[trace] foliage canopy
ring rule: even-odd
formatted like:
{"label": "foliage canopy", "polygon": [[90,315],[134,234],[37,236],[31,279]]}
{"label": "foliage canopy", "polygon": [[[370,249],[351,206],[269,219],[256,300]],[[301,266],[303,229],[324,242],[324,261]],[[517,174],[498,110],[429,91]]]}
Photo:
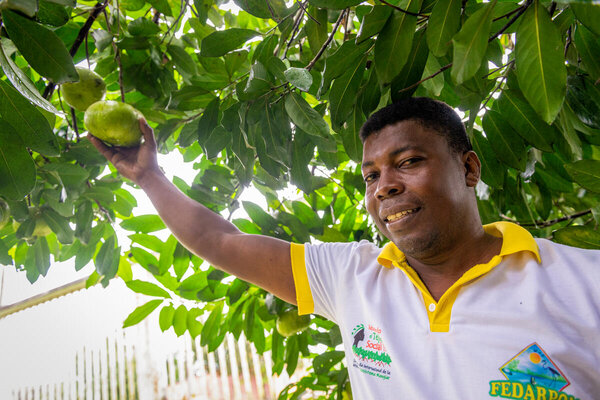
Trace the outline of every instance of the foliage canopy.
{"label": "foliage canopy", "polygon": [[[109,99],[125,101],[140,110],[154,127],[161,152],[179,151],[198,173],[191,185],[176,177],[174,183],[190,197],[219,213],[237,209],[242,191],[251,183],[263,194],[270,208],[267,212],[249,201],[241,204],[250,218],[232,221],[242,230],[299,242],[369,240],[380,244],[384,241],[368,218],[363,206],[364,186],[359,169],[362,147],[357,132],[369,114],[395,100],[412,95],[435,97],[463,111],[468,132],[483,164],[483,183],[476,188],[483,222],[513,219],[536,235],[579,247],[600,248],[598,192],[600,185],[600,5],[582,1],[496,0],[487,3],[476,0],[310,0],[293,2],[280,0],[162,0],[7,0],[1,1],[0,74],[0,201],[6,200],[14,223],[0,228],[0,263],[25,271],[31,283],[47,273],[52,261],[74,260],[76,270],[93,261],[96,271],[87,282],[107,284],[118,275],[131,290],[154,298],[131,314],[123,325],[134,325],[159,308],[161,329],[201,336],[201,343],[214,351],[227,333],[245,334],[260,352],[271,349],[275,373],[294,371],[300,356],[312,359],[313,370],[296,385],[281,392],[281,398],[294,398],[309,388],[328,398],[341,398],[347,376],[342,353],[334,348],[342,342],[339,330],[332,322],[315,316],[308,331],[284,339],[275,328],[276,318],[290,306],[258,289],[205,265],[170,236],[165,242],[152,234],[165,227],[156,215],[131,215],[136,202],[125,183],[81,134],[84,114],[64,106],[57,85],[79,79],[74,65],[90,66],[106,81]],[[132,280],[131,267],[135,262],[155,276],[155,282]],[[283,199],[277,192],[291,183],[299,189],[298,199]],[[118,243],[113,226],[131,231],[131,243]],[[32,235],[40,219],[53,231],[47,235]],[[323,344],[329,349],[321,355],[310,354],[308,345]],[[198,307],[188,309],[180,299],[196,301]]]}

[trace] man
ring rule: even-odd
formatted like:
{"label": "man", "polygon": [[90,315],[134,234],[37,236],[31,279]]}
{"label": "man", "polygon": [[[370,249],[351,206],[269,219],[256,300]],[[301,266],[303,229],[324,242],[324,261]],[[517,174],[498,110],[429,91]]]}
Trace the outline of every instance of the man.
{"label": "man", "polygon": [[482,227],[473,190],[480,177],[481,162],[472,150],[460,118],[447,105],[430,99],[414,98],[387,107],[372,115],[360,131],[364,146],[362,170],[366,186],[366,208],[380,230],[391,242],[382,249],[365,241],[358,243],[292,244],[273,238],[240,233],[233,225],[182,194],[161,173],[156,162],[156,146],[151,129],[142,121],[145,143],[138,149],[108,148],[94,138],[90,139],[124,176],[139,184],[147,193],[165,222],[182,244],[217,267],[257,285],[298,306],[300,314],[314,312],[336,321],[341,329],[354,396],[358,399],[473,399],[496,398],[555,399],[593,398],[600,390],[600,268],[593,268],[600,258],[600,252],[575,249],[532,238],[522,227],[504,222]]}

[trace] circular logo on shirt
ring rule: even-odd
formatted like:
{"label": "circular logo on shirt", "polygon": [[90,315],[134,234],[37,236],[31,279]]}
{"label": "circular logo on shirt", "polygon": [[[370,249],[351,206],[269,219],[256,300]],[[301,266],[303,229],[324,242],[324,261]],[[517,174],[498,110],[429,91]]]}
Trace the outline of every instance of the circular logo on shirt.
{"label": "circular logo on shirt", "polygon": [[382,337],[382,330],[378,327],[372,325],[358,324],[352,331],[353,342],[352,347],[352,351],[354,356],[353,367],[357,368],[364,373],[386,380],[390,378],[391,373],[390,369],[391,359],[384,344]]}

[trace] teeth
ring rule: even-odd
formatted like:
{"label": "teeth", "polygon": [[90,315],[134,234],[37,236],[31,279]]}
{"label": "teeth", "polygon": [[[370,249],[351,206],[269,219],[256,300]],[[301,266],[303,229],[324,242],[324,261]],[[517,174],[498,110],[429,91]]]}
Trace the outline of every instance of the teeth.
{"label": "teeth", "polygon": [[416,209],[412,209],[408,210],[402,211],[401,212],[391,215],[386,218],[388,222],[392,222],[401,218],[416,211]]}

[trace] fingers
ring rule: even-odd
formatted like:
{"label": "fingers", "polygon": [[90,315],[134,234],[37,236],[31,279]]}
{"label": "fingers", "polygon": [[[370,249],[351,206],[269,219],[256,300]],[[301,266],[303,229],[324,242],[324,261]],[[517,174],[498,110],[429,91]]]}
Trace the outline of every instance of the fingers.
{"label": "fingers", "polygon": [[139,122],[140,128],[144,137],[145,142],[150,144],[152,145],[156,145],[153,129],[149,126],[146,120],[142,116],[139,120]]}
{"label": "fingers", "polygon": [[88,140],[92,143],[103,156],[109,160],[112,158],[115,153],[113,149],[105,145],[102,141],[90,134],[87,135]]}

